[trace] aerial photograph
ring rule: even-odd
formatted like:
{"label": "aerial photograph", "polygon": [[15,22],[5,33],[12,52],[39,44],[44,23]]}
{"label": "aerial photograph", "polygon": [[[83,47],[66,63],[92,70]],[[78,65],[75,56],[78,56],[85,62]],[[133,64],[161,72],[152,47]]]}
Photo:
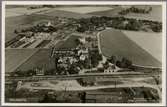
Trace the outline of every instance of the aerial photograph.
{"label": "aerial photograph", "polygon": [[104,5],[50,5],[46,4],[42,5],[13,5],[5,5],[5,62],[4,99],[5,103],[37,103],[41,104],[46,103],[104,103],[127,103],[129,104],[140,103],[144,104],[149,103],[154,104],[162,102],[162,74],[163,57],[162,59],[163,49],[163,34],[162,5],[110,5],[112,4]]}

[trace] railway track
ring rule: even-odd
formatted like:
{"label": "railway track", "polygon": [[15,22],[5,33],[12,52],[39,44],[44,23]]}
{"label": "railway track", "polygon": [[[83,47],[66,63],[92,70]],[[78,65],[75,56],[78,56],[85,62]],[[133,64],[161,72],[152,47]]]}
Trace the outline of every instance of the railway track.
{"label": "railway track", "polygon": [[148,73],[123,73],[107,74],[96,74],[90,73],[92,74],[88,74],[76,75],[77,74],[73,75],[65,75],[49,76],[39,76],[23,77],[15,77],[7,76],[5,77],[5,81],[30,81],[45,80],[61,80],[76,79],[82,78],[95,77],[101,77],[108,78],[106,77],[111,78],[128,78],[132,77],[131,78],[148,77],[159,76],[159,74],[153,73],[152,74]]}

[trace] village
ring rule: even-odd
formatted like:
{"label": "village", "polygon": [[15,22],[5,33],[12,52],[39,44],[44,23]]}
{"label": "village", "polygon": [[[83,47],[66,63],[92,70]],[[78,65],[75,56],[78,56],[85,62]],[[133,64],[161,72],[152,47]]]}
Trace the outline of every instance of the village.
{"label": "village", "polygon": [[[113,11],[110,6],[106,6],[109,10],[104,11],[106,15],[102,11],[84,14],[67,11],[60,11],[61,7],[52,5],[38,5],[40,6],[28,7],[27,11],[37,11],[38,8],[40,11],[30,14],[24,14],[21,19],[24,20],[15,27],[15,23],[9,18],[13,25],[8,24],[8,30],[7,35],[8,37],[5,41],[5,89],[5,102],[48,103],[126,103],[154,103],[161,102],[162,94],[162,58],[162,49],[161,51],[162,43],[162,23],[161,21],[128,17],[129,14],[144,15],[149,15],[154,10],[153,6],[113,6]],[[109,12],[114,13],[116,8],[120,10],[117,14],[109,15]],[[62,6],[66,9],[71,8],[80,8],[80,6],[74,6],[70,7]],[[68,17],[68,15],[75,16],[78,18]],[[81,6],[81,8],[87,8],[87,6]],[[91,6],[94,8],[98,8],[98,6]],[[63,15],[58,15],[63,12]]]}

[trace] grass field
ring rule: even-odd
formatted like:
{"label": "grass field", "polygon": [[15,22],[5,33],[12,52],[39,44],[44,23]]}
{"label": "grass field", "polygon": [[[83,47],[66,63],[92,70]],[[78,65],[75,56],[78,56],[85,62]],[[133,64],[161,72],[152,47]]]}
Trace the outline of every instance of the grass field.
{"label": "grass field", "polygon": [[29,50],[25,49],[11,49],[9,50],[5,50],[5,71],[6,73],[11,72],[12,72],[17,69],[20,65],[30,58],[35,52],[36,54],[37,49],[27,49]]}
{"label": "grass field", "polygon": [[68,49],[72,48],[76,48],[77,46],[76,39],[81,38],[79,36],[75,36],[73,35],[69,37],[66,41],[62,41],[57,44],[56,45],[57,48],[68,48]]}
{"label": "grass field", "polygon": [[30,57],[32,58],[30,58],[23,63],[21,64],[23,65],[21,65],[17,68],[24,71],[35,68],[36,67],[43,67],[45,71],[46,70],[51,69],[55,67],[54,62],[54,60],[50,57],[51,53],[52,52],[48,49],[40,49],[32,56]]}
{"label": "grass field", "polygon": [[113,9],[111,7],[101,6],[102,7],[98,6],[94,7],[96,6],[83,6],[81,7],[61,7],[56,9],[66,11],[72,12],[84,14],[92,12],[101,11],[105,11],[106,10]]}
{"label": "grass field", "polygon": [[11,8],[13,7],[7,8],[5,10],[5,14],[6,12],[5,17],[19,16],[23,15],[27,14],[25,15],[30,15],[30,14],[42,11],[44,11],[48,10],[48,8],[44,8],[32,9],[26,9],[29,7],[16,7],[18,6],[15,7]]}
{"label": "grass field", "polygon": [[130,40],[134,41],[134,42],[145,50],[155,58],[159,61],[162,62],[162,33],[154,33],[138,32],[128,31],[124,31],[124,33]]}
{"label": "grass field", "polygon": [[116,56],[120,59],[121,57],[125,57],[132,61],[132,63],[138,65],[147,66],[162,67],[161,62],[160,62],[150,54],[141,47],[138,45],[133,41],[126,37],[126,35],[120,31],[118,30],[110,29],[102,32],[100,37],[101,47],[103,54],[107,56],[115,55]]}
{"label": "grass field", "polygon": [[39,13],[40,14],[41,14],[54,17],[58,16],[59,17],[73,18],[87,18],[93,16],[91,15],[90,15],[78,13],[73,12],[69,10],[70,11],[66,11],[62,9],[63,10],[59,10],[55,8],[56,9],[54,9],[47,11]]}
{"label": "grass field", "polygon": [[101,16],[105,16],[112,17],[118,15],[118,12],[122,11],[122,9],[119,5],[119,7],[115,7],[111,9],[100,11],[93,12],[87,13],[90,15]]}

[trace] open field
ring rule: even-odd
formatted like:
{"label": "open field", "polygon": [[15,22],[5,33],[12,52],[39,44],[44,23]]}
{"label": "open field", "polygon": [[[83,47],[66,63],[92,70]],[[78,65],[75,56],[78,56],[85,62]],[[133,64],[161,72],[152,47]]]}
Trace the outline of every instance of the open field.
{"label": "open field", "polygon": [[63,7],[57,8],[55,9],[60,10],[72,12],[84,14],[92,12],[101,11],[105,11],[106,10],[113,9],[111,7],[107,7],[101,6],[102,7],[98,6],[94,7],[96,6],[83,6],[81,7]]}
{"label": "open field", "polygon": [[6,73],[11,72],[12,72],[17,69],[20,65],[30,58],[31,56],[37,52],[37,49],[27,49],[29,50],[25,49],[11,49],[9,50],[5,50],[5,71]]}
{"label": "open field", "polygon": [[87,18],[93,16],[91,15],[90,15],[78,13],[73,12],[69,11],[65,11],[62,9],[63,10],[59,10],[55,8],[51,10],[38,13],[39,14],[43,14],[49,16],[56,17],[56,16],[60,17],[73,18]]}
{"label": "open field", "polygon": [[31,9],[27,9],[27,7],[18,7],[14,8],[9,8],[5,9],[5,14],[6,12],[5,17],[8,17],[19,16],[24,15],[29,15],[33,13],[44,11],[46,11],[50,8],[45,8]]}
{"label": "open field", "polygon": [[119,5],[119,7],[115,7],[111,9],[100,11],[92,12],[88,13],[89,15],[100,16],[106,16],[110,17],[117,16],[120,11],[122,11],[122,9]]}
{"label": "open field", "polygon": [[56,45],[57,48],[68,48],[68,49],[72,48],[76,48],[77,46],[76,40],[81,37],[77,36],[71,35],[73,36],[70,36],[67,40],[63,41],[61,41],[57,44]]}
{"label": "open field", "polygon": [[[162,19],[162,7],[158,5],[154,5],[153,7],[152,5],[152,11],[148,14],[140,14],[130,13],[126,15],[124,15],[124,17],[131,18],[139,19],[143,20],[147,20],[160,21],[161,23]],[[88,14],[93,15],[102,16],[106,16],[110,17],[118,15],[119,16],[121,15],[117,14],[122,11],[124,9],[123,5],[122,7],[120,6],[116,7],[115,7],[112,9],[100,11],[97,11],[88,13]],[[140,4],[139,6],[135,6],[135,7],[139,7],[140,9]]]}
{"label": "open field", "polygon": [[123,32],[130,40],[134,41],[134,42],[145,50],[160,62],[162,62],[162,33],[153,33],[139,32],[127,31],[123,31]]}
{"label": "open field", "polygon": [[54,68],[54,61],[55,60],[51,59],[50,54],[51,56],[51,51],[48,49],[40,49],[32,56],[30,57],[32,58],[30,58],[23,63],[23,64],[18,67],[18,69],[22,70],[23,71],[29,70],[34,68],[37,67],[43,67],[45,71],[46,70]]}
{"label": "open field", "polygon": [[102,31],[101,34],[100,39],[102,52],[105,56],[109,56],[114,55],[118,57],[118,59],[123,58],[121,57],[125,57],[130,60],[131,60],[133,64],[145,66],[149,66],[160,67],[162,66],[160,62],[150,54],[141,47],[138,45],[133,41],[126,37],[126,35],[119,30],[111,29],[107,29],[109,30]]}

